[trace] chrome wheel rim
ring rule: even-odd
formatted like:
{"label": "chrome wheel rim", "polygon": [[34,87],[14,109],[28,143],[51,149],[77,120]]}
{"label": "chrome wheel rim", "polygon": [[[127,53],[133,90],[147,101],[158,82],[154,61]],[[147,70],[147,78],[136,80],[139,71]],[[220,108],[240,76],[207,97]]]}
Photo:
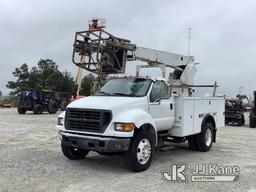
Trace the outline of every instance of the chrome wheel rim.
{"label": "chrome wheel rim", "polygon": [[211,145],[212,141],[212,133],[210,129],[208,129],[210,128],[206,129],[205,136],[205,142],[206,146],[210,147],[209,146]]}
{"label": "chrome wheel rim", "polygon": [[149,140],[145,138],[143,138],[139,143],[137,149],[137,158],[139,163],[142,164],[146,164],[150,158],[151,154],[151,145]]}

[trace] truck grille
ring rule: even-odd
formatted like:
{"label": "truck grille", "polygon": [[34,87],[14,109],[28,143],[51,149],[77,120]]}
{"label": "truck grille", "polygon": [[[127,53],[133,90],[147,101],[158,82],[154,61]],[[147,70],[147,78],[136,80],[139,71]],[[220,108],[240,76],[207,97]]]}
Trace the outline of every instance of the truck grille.
{"label": "truck grille", "polygon": [[112,114],[111,111],[107,110],[103,110],[85,109],[79,109],[69,108],[66,110],[65,127],[65,128],[69,130],[73,130],[91,132],[103,133],[109,124],[112,118]]}

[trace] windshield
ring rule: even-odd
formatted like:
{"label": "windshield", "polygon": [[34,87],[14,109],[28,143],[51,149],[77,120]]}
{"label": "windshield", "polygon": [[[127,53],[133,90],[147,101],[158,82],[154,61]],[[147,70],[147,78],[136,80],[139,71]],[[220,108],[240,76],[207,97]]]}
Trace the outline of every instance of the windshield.
{"label": "windshield", "polygon": [[150,85],[151,81],[150,79],[136,78],[122,78],[118,79],[113,79],[108,82],[98,91],[97,95],[101,95],[118,96],[131,96],[136,97],[141,96],[145,96],[147,92]]}

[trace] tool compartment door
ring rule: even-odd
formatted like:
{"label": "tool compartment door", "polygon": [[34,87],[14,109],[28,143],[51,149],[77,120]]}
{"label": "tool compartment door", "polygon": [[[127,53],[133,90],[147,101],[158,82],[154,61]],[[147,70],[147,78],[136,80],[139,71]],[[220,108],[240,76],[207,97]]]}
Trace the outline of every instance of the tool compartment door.
{"label": "tool compartment door", "polygon": [[170,131],[171,136],[183,137],[199,133],[201,132],[201,128],[202,122],[205,116],[205,115],[209,114],[213,116],[216,124],[216,128],[224,127],[224,99],[222,98],[214,98],[194,97],[182,97],[184,98],[180,98],[176,99],[176,105],[175,122],[174,127]]}
{"label": "tool compartment door", "polygon": [[194,133],[194,100],[185,99],[184,101],[183,118],[183,131],[182,135],[184,136],[186,135],[190,135]]}
{"label": "tool compartment door", "polygon": [[224,124],[219,122],[223,121],[224,123],[224,118],[223,111],[224,113],[224,108],[222,104],[224,104],[224,100],[222,99],[212,98],[208,98],[206,99],[199,99],[195,100],[195,108],[194,129],[194,133],[200,133],[201,131],[201,126],[204,119],[207,114],[211,115],[214,119],[216,126],[216,128],[221,127],[218,125],[222,125]]}

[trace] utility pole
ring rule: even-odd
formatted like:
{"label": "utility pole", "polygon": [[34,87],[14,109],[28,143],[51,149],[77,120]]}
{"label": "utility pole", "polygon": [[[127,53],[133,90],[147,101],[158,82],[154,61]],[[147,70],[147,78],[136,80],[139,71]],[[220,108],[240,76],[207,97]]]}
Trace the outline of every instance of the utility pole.
{"label": "utility pole", "polygon": [[188,29],[188,56],[190,56],[190,46],[191,36],[191,32],[192,28],[190,26]]}

